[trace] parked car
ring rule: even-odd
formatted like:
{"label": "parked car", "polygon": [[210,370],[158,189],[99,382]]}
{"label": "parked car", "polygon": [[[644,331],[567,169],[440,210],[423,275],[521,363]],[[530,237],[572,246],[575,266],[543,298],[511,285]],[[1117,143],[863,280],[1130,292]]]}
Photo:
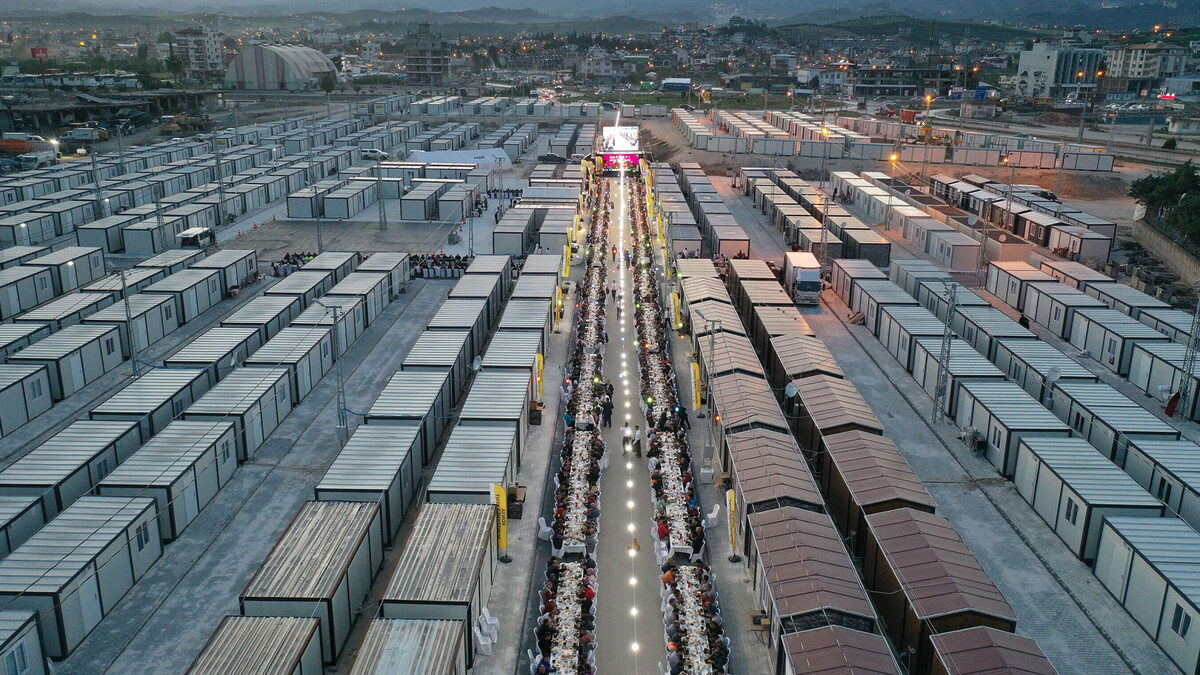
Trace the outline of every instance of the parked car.
{"label": "parked car", "polygon": [[538,162],[557,164],[563,164],[567,162],[567,158],[557,153],[548,153],[538,156]]}
{"label": "parked car", "polygon": [[365,160],[385,160],[389,158],[389,153],[382,150],[371,148],[366,148],[361,150],[361,157]]}

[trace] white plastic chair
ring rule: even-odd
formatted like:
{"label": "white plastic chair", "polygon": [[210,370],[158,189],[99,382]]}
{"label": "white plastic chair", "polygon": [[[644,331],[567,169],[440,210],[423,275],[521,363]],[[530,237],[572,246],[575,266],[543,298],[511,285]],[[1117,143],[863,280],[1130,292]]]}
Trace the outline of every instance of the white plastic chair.
{"label": "white plastic chair", "polygon": [[707,514],[704,520],[704,528],[710,528],[715,527],[719,522],[718,518],[720,513],[720,504],[716,503],[709,514]]}
{"label": "white plastic chair", "polygon": [[487,607],[483,607],[479,617],[480,627],[490,634],[493,641],[497,640],[499,628],[500,622],[498,618],[492,616]]}
{"label": "white plastic chair", "polygon": [[553,529],[547,525],[544,516],[539,516],[538,521],[539,530],[537,536],[539,540],[548,541],[553,537]]}
{"label": "white plastic chair", "polygon": [[473,630],[476,641],[476,652],[485,656],[492,656],[492,647],[493,641],[489,638],[484,636],[476,625]]}

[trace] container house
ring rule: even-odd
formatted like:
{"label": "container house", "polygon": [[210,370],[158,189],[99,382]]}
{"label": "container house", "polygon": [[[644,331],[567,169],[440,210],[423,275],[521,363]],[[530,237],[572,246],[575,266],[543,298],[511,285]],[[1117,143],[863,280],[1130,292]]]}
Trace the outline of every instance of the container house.
{"label": "container house", "polygon": [[36,611],[46,656],[62,660],[75,649],[158,559],[162,552],[153,500],[148,498],[117,498],[83,497],[30,538],[24,545],[0,562],[0,597],[8,609]]}
{"label": "container house", "polygon": [[9,363],[27,365],[42,365],[46,367],[50,386],[50,393],[54,401],[61,401],[119,366],[123,361],[120,346],[119,330],[116,326],[98,325],[75,325],[49,336],[10,356]]}
{"label": "container house", "polygon": [[852,300],[853,289],[858,282],[875,279],[888,279],[886,275],[870,261],[840,258],[832,261],[832,285],[836,295],[849,305]]}
{"label": "container house", "polygon": [[[552,327],[561,317],[561,297],[556,308],[553,300],[541,299],[513,299],[508,302],[497,326],[497,331],[516,331],[536,334],[542,343],[548,343]],[[473,302],[471,301],[455,301],[459,302]]]}
{"label": "container house", "polygon": [[179,326],[176,313],[176,307],[172,298],[164,295],[146,294],[136,294],[130,296],[128,300],[119,304],[111,305],[92,314],[83,320],[84,325],[113,325],[119,328],[123,359],[131,358],[134,349],[140,352],[145,350],[176,330]]}
{"label": "container house", "polygon": [[99,481],[133,453],[143,440],[137,423],[122,421],[101,421],[77,420],[35,447],[0,472],[0,495],[13,496],[36,496],[41,500],[44,512],[48,518],[53,518],[82,496],[91,492]]}
{"label": "container house", "polygon": [[1015,614],[948,520],[940,516],[907,508],[899,508],[867,516],[867,542],[862,564],[864,584],[872,590],[888,634],[901,650],[911,650],[910,669],[915,672],[927,672],[933,659],[931,637],[935,634],[979,626],[1012,632],[1017,624]]}
{"label": "container house", "polygon": [[927,279],[940,280],[953,280],[950,275],[932,262],[921,259],[897,259],[890,263],[888,278],[903,289],[907,293],[915,298],[918,286],[921,280]]}
{"label": "container house", "polygon": [[243,367],[285,368],[289,374],[292,405],[297,405],[319,382],[322,377],[334,367],[333,331],[327,326],[293,326],[282,329],[278,334],[247,357],[243,363]]}
{"label": "container house", "polygon": [[1104,519],[1093,572],[1100,582],[1135,621],[1183,672],[1195,672],[1200,665],[1200,647],[1189,627],[1200,619],[1200,596],[1195,589],[1200,570],[1200,536],[1185,523],[1177,518],[1112,517]]}
{"label": "container house", "polygon": [[374,322],[391,300],[389,291],[390,277],[385,273],[376,273],[354,272],[346,276],[332,288],[328,291],[327,295],[335,297],[350,297],[361,298],[365,312],[366,327]]}
{"label": "container house", "polygon": [[117,274],[109,275],[82,287],[82,291],[90,293],[106,293],[112,296],[114,302],[122,300],[127,295],[133,295],[139,293],[150,285],[166,277],[167,273],[164,268],[135,268]]}
{"label": "container house", "polygon": [[980,353],[990,360],[994,359],[998,343],[1000,340],[1013,341],[1021,340],[1032,341],[1037,340],[1036,336],[1002,311],[993,307],[966,306],[961,308],[957,308],[950,322],[951,329]]}
{"label": "container house", "polygon": [[1118,375],[1125,376],[1129,374],[1134,346],[1146,342],[1171,342],[1167,336],[1115,309],[1081,309],[1076,311],[1069,337],[1069,343]]}
{"label": "container house", "polygon": [[1163,310],[1172,309],[1169,304],[1124,284],[1118,283],[1100,284],[1088,284],[1082,291],[1088,295],[1098,299],[1107,306],[1134,319],[1140,319],[1140,313],[1144,310]]}
{"label": "container house", "polygon": [[864,325],[875,335],[883,307],[900,305],[911,306],[917,306],[917,300],[891,281],[884,279],[861,281],[855,284],[851,297],[850,307],[852,311],[859,312],[864,315]]}
{"label": "container house", "polygon": [[500,295],[505,296],[510,293],[515,282],[513,272],[512,257],[508,255],[489,254],[485,255],[476,255],[465,271],[464,276],[474,275],[499,276],[501,287]]}
{"label": "container house", "polygon": [[34,343],[50,334],[51,330],[48,324],[30,323],[18,323],[0,324],[0,362],[4,361],[12,354]]}
{"label": "container house", "polygon": [[413,441],[413,460],[420,466],[428,466],[449,419],[451,394],[450,371],[444,368],[440,373],[436,370],[420,371],[398,371],[393,375],[369,410],[365,418],[366,425],[398,425],[404,427],[414,423],[418,425],[417,434]]}
{"label": "container house", "polygon": [[365,320],[366,312],[363,300],[360,296],[341,296],[327,295],[299,314],[291,323],[292,328],[324,326],[333,332],[334,360],[340,358],[350,348],[365,329]]}
{"label": "container house", "polygon": [[976,452],[984,456],[1004,477],[1011,477],[1016,464],[1018,445],[1021,438],[1046,436],[1058,438],[1070,437],[1071,433],[1068,427],[1015,383],[1005,382],[980,381],[963,383],[958,391],[959,400],[956,405],[955,424],[960,428],[969,430]]}
{"label": "container house", "polygon": [[324,671],[321,654],[321,644],[318,634],[319,620],[311,617],[250,617],[226,615],[187,671],[191,675],[224,675],[244,669],[256,672],[277,672],[281,675],[321,675]]}
{"label": "container house", "polygon": [[29,322],[47,325],[52,332],[58,332],[67,327],[79,324],[83,319],[112,304],[113,300],[110,294],[100,293],[72,292],[26,312],[14,318],[15,323]]}
{"label": "container house", "polygon": [[404,291],[410,279],[410,257],[408,253],[385,251],[379,251],[372,254],[358,266],[356,271],[387,274],[389,279],[388,284],[389,297],[393,298]]}
{"label": "container house", "polygon": [[124,251],[124,242],[122,231],[124,226],[137,222],[138,217],[131,215],[113,215],[89,222],[77,224],[76,234],[79,245],[86,247],[99,247],[106,253],[116,253]]}
{"label": "container house", "polygon": [[11,267],[15,267],[47,254],[52,250],[49,246],[43,246],[23,244],[11,245],[5,244],[3,249],[0,249],[0,269],[7,269]]}
{"label": "container house", "polygon": [[1009,306],[1019,311],[1024,311],[1027,286],[1032,283],[1048,283],[1056,281],[1053,277],[1024,262],[1016,261],[990,261],[988,265],[985,287],[987,291]]}
{"label": "container house", "polygon": [[1200,526],[1200,447],[1190,440],[1162,440],[1132,439],[1127,446],[1123,470],[1149,493],[1159,500],[1186,522],[1194,527]]}
{"label": "container house", "polygon": [[49,409],[53,405],[48,367],[42,365],[11,363],[0,364],[0,431],[0,435],[6,436]]}
{"label": "container house", "polygon": [[58,294],[53,287],[50,268],[19,266],[0,270],[0,319],[7,320],[50,300]]}
{"label": "container house", "polygon": [[968,288],[956,282],[948,283],[926,279],[918,283],[917,296],[918,302],[936,316],[941,321],[948,324],[951,320],[949,309],[951,295],[953,295],[955,308],[978,307],[990,307],[990,303]]}
{"label": "container house", "polygon": [[496,484],[506,487],[513,484],[517,468],[513,458],[517,456],[517,430],[507,423],[480,423],[460,425],[452,429],[442,454],[426,487],[426,501],[440,503],[493,504]]}
{"label": "container house", "polygon": [[192,269],[200,269],[217,270],[221,272],[222,292],[226,295],[235,295],[235,289],[240,289],[258,277],[258,262],[256,250],[222,249],[193,264]]}
{"label": "container house", "polygon": [[234,312],[221,321],[221,327],[254,327],[259,331],[259,342],[265,343],[273,337],[283,328],[289,325],[303,312],[301,300],[297,297],[284,295],[264,295],[252,299],[242,305]]}
{"label": "container house", "polygon": [[442,373],[448,370],[449,376],[445,386],[449,386],[449,395],[447,409],[453,409],[459,403],[469,375],[471,359],[469,355],[469,331],[440,330],[432,331],[428,330],[419,335],[402,362],[401,369],[405,371]]}
{"label": "container house", "polygon": [[[471,359],[482,353],[489,334],[485,299],[447,299],[438,309],[427,326],[427,330],[432,331],[448,330],[453,331],[467,331],[469,335],[468,342],[468,354]],[[541,326],[544,327],[548,314],[543,306]],[[505,312],[506,316],[514,311],[514,307],[510,304],[509,309]],[[525,303],[537,303],[537,301],[519,301]],[[538,318],[536,312],[532,318]]]}
{"label": "container house", "polygon": [[[35,495],[13,495],[11,496],[0,496],[0,558],[6,556],[21,545],[48,521],[41,499]],[[4,619],[4,612],[0,609],[0,625]]]}
{"label": "container house", "polygon": [[264,294],[268,296],[287,296],[300,298],[301,309],[306,309],[318,298],[324,295],[333,286],[332,275],[331,271],[303,270],[292,273],[265,290]]}
{"label": "container house", "polygon": [[735,536],[740,535],[740,541],[735,543],[735,548],[744,552],[749,552],[747,520],[750,514],[791,505],[820,512],[825,509],[825,502],[810,469],[791,434],[765,429],[750,429],[728,435],[726,441],[729,457],[726,467],[731,489],[735,491],[736,509],[731,521],[735,523]]}
{"label": "container house", "polygon": [[210,388],[207,372],[201,369],[168,369],[162,368],[149,370],[104,401],[90,410],[88,419],[112,421],[137,421],[142,438],[149,438],[161,431]]}
{"label": "container house", "polygon": [[1087,440],[1104,455],[1119,466],[1124,463],[1125,449],[1131,439],[1177,440],[1180,432],[1105,383],[1059,382],[1052,389],[1053,409],[1075,432]]}
{"label": "container house", "polygon": [[[949,361],[946,368],[946,385],[944,408],[945,414],[953,419],[959,398],[958,391],[963,383],[983,381],[1002,382],[1006,380],[1005,375],[969,344],[957,338],[952,338],[949,343]],[[939,379],[942,375],[941,353],[943,341],[939,338],[925,338],[917,340],[912,358],[911,374],[916,382],[932,398],[936,399]]]}
{"label": "container house", "polygon": [[232,372],[260,347],[259,333],[254,327],[214,327],[199,335],[163,361],[165,368],[201,368],[207,372],[210,385],[214,384]]}
{"label": "container house", "polygon": [[1060,338],[1066,339],[1070,338],[1076,311],[1083,309],[1105,308],[1102,302],[1060,282],[1047,283],[1027,283],[1026,290],[1024,312],[1032,321],[1044,327]]}
{"label": "container house", "polygon": [[385,425],[365,425],[358,427],[329,467],[315,489],[315,499],[322,501],[355,501],[380,504],[383,529],[383,543],[390,546],[395,542],[404,519],[412,509],[423,474],[418,442],[422,430],[420,422],[396,423]]}
{"label": "container house", "polygon": [[850,381],[823,375],[815,375],[794,382],[797,392],[795,396],[785,401],[785,409],[789,410],[798,440],[810,458],[822,452],[822,437],[847,431],[860,430],[869,433],[882,434],[883,427],[868,404],[863,400],[856,387]]}
{"label": "container house", "polygon": [[235,446],[234,427],[232,421],[196,421],[178,420],[169,424],[120,465],[98,482],[95,493],[101,496],[151,497],[155,500],[159,523],[158,532],[164,542],[175,540],[211,501],[232,476],[238,465]]}
{"label": "container house", "polygon": [[47,675],[49,671],[37,622],[37,613],[31,610],[0,610],[0,659],[7,664],[12,664],[14,671],[26,675]]}
{"label": "container house", "polygon": [[1054,346],[1041,341],[1018,338],[997,340],[994,344],[992,362],[1010,379],[1043,405],[1047,405],[1051,400],[1052,386],[1057,382],[1098,382],[1098,377]]}
{"label": "container house", "polygon": [[946,325],[924,307],[903,305],[893,305],[881,307],[877,329],[877,337],[890,353],[905,367],[906,371],[911,371],[913,355],[917,340],[923,338],[939,338],[946,332]]}
{"label": "container house", "polygon": [[1078,558],[1088,563],[1095,558],[1103,520],[1108,517],[1129,516],[1158,518],[1166,514],[1163,503],[1154,498],[1133,480],[1083,439],[1026,438],[1020,442],[1017,462],[1013,481],[1017,491]]}
{"label": "container house", "polygon": [[489,329],[494,325],[501,312],[504,298],[501,292],[503,288],[502,275],[465,274],[448,294],[448,299],[484,299],[487,303],[487,317]]}
{"label": "container house", "polygon": [[1085,292],[1090,285],[1116,283],[1113,279],[1102,272],[1075,261],[1064,260],[1042,259],[1040,263],[1040,270],[1057,280]]}
{"label": "container house", "polygon": [[[489,599],[498,564],[495,529],[496,510],[492,505],[430,503],[422,506],[410,532],[403,544],[393,573],[382,596],[379,613],[380,619],[460,620],[466,626],[474,626]],[[473,630],[465,633],[467,668],[473,665],[476,648]],[[446,546],[447,532],[455,532],[455,546]]]}
{"label": "container house", "polygon": [[1174,309],[1143,309],[1139,315],[1139,320],[1167,336],[1174,341],[1185,345],[1189,338],[1194,315],[1190,312]]}
{"label": "container house", "polygon": [[852,629],[837,625],[828,625],[786,634],[782,638],[781,652],[777,668],[773,671],[775,675],[791,675],[796,674],[815,675],[824,663],[844,664],[850,673],[864,672],[877,673],[881,675],[897,675],[901,672],[884,637],[876,634]]}
{"label": "container house", "polygon": [[972,237],[957,230],[931,233],[928,243],[929,247],[928,252],[939,265],[951,272],[972,272],[978,269],[980,242]]}
{"label": "container house", "polygon": [[39,267],[49,270],[55,295],[60,295],[81,287],[101,278],[106,274],[104,251],[98,247],[70,246],[50,252],[42,256],[23,263],[24,266]]}
{"label": "container house", "polygon": [[291,411],[292,407],[288,371],[283,368],[238,368],[184,411],[183,420],[230,420],[234,422],[239,462],[248,460]]}
{"label": "container house", "polygon": [[177,272],[145,288],[144,294],[157,294],[168,295],[174,299],[179,323],[183,324],[194,320],[204,312],[220,302],[224,297],[221,281],[221,273],[216,270],[207,270],[191,268]]}
{"label": "container house", "polygon": [[172,248],[153,256],[135,265],[138,268],[152,268],[165,269],[167,274],[173,274],[189,267],[207,256],[207,251],[200,249],[176,249]]}
{"label": "container house", "polygon": [[931,635],[931,642],[933,650],[931,672],[936,675],[948,675],[959,672],[964,663],[982,663],[1001,672],[1023,672],[1050,675],[1057,672],[1033,639],[985,626],[981,626]]}
{"label": "container house", "polygon": [[358,648],[351,672],[357,675],[392,672],[399,673],[425,673],[441,675],[466,675],[468,659],[466,634],[471,628],[465,621],[456,620],[390,619],[374,618],[368,625],[366,634]]}
{"label": "container house", "polygon": [[[835,378],[842,378],[844,374],[836,360],[823,342],[817,338],[800,335],[784,335],[771,338],[768,351],[764,356],[767,375],[772,387],[775,391],[781,391],[790,383],[800,379],[816,375],[825,375]],[[706,356],[702,350],[697,356]]]}
{"label": "container house", "polygon": [[506,425],[514,431],[512,451],[513,474],[521,466],[522,456],[526,449],[526,440],[532,389],[530,373],[512,369],[496,370],[481,370],[477,375],[458,415],[458,424],[454,432],[465,433],[466,428],[478,426],[486,428],[496,425]]}
{"label": "container house", "polygon": [[380,509],[376,503],[340,502],[305,502],[254,576],[239,595],[240,612],[245,616],[292,616],[318,619],[322,658],[327,665],[337,662],[362,604],[381,565],[383,556],[383,534]]}
{"label": "container house", "polygon": [[359,262],[359,256],[358,252],[342,251],[324,251],[304,264],[303,271],[325,271],[330,273],[332,277],[332,283],[336,284],[357,269]]}

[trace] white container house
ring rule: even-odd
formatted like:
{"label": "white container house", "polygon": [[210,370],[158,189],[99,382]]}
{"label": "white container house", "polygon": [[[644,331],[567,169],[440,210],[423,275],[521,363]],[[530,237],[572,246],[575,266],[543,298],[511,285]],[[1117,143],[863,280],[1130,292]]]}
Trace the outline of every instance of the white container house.
{"label": "white container house", "polygon": [[1044,283],[1027,283],[1023,312],[1031,320],[1047,329],[1056,336],[1065,339],[1070,337],[1076,311],[1083,309],[1106,307],[1102,302],[1060,282],[1055,281]]}
{"label": "white container house", "polygon": [[428,502],[448,503],[489,504],[494,502],[494,485],[498,484],[506,488],[512,484],[517,469],[514,459],[517,455],[517,431],[512,424],[482,423],[458,426],[452,429],[445,448],[426,487],[426,498]]}
{"label": "white container house", "polygon": [[13,496],[36,496],[41,500],[44,512],[50,519],[68,507],[82,496],[90,493],[98,482],[132,454],[140,445],[143,440],[137,423],[126,421],[105,421],[77,420],[32,449],[0,472],[0,495]]}
{"label": "white container house", "polygon": [[50,269],[39,267],[28,267],[23,265],[0,270],[0,319],[10,319],[39,305],[50,300],[57,295],[52,283],[52,277]]}
{"label": "white container house", "polygon": [[[0,495],[0,558],[6,556],[22,544],[48,521],[41,499],[35,495]],[[3,622],[3,610],[0,610],[0,622]]]}
{"label": "white container house", "polygon": [[911,372],[916,340],[923,338],[940,338],[946,330],[945,325],[926,309],[920,306],[900,305],[884,306],[880,311],[877,329],[877,337],[891,355],[899,361],[906,371]]}
{"label": "white container house", "polygon": [[119,333],[124,359],[131,358],[133,348],[140,352],[145,350],[176,330],[179,325],[173,300],[169,296],[150,294],[137,294],[129,296],[128,301],[111,305],[90,315],[82,321],[86,325],[114,325],[121,329]]}
{"label": "white container house", "polygon": [[1069,343],[1118,375],[1125,376],[1129,374],[1134,346],[1148,342],[1171,342],[1167,336],[1115,309],[1078,309],[1075,314],[1069,337]]}
{"label": "white container house", "polygon": [[219,270],[221,274],[221,281],[224,295],[233,295],[236,289],[241,288],[257,277],[258,272],[258,259],[256,250],[222,249],[193,264],[192,269],[200,269]]}
{"label": "white container house", "polygon": [[90,283],[106,275],[105,261],[103,250],[98,247],[71,246],[60,249],[22,264],[26,266],[47,268],[50,272],[55,295],[60,295]]}
{"label": "white container house", "polygon": [[288,275],[264,291],[264,295],[271,296],[287,296],[300,298],[301,309],[305,309],[311,305],[314,300],[324,295],[334,285],[332,271],[307,270],[302,268],[302,270]]}
{"label": "white container house", "polygon": [[401,367],[402,371],[442,373],[449,370],[448,384],[449,388],[448,409],[454,408],[459,403],[469,375],[469,365],[472,360],[468,355],[469,332],[446,330],[430,331],[426,330],[420,335],[405,356]]}
{"label": "white container house", "polygon": [[198,368],[206,371],[211,386],[231,373],[262,345],[258,331],[253,327],[240,326],[236,327],[212,327],[163,360],[165,368]]}
{"label": "white container house", "polygon": [[383,523],[384,545],[392,545],[398,535],[404,518],[415,506],[414,502],[423,474],[417,444],[421,431],[420,422],[409,422],[384,425],[364,425],[358,427],[329,467],[315,489],[315,498],[319,501],[360,501],[380,504]]}
{"label": "white container house", "polygon": [[864,316],[864,324],[873,334],[877,333],[882,308],[897,306],[918,306],[917,300],[904,291],[901,287],[886,279],[860,281],[855,284],[851,296],[850,309],[855,312],[861,312]]}
{"label": "white container house", "polygon": [[1039,340],[1018,338],[996,340],[991,361],[1008,377],[1045,406],[1051,403],[1052,386],[1056,382],[1098,382],[1098,377],[1055,347]]}
{"label": "white container house", "polygon": [[333,333],[328,326],[295,326],[282,329],[278,334],[247,357],[244,361],[244,367],[285,368],[289,374],[292,405],[297,405],[319,382],[322,377],[334,367]]}
{"label": "white container house", "polygon": [[145,288],[143,294],[161,294],[170,296],[174,299],[179,324],[190,322],[221,301],[224,296],[220,271],[214,270],[186,269],[175,273]]}
{"label": "white container house", "polygon": [[1107,306],[1135,319],[1140,319],[1140,313],[1144,310],[1167,310],[1172,308],[1169,304],[1124,284],[1114,282],[1107,284],[1089,284],[1083,290],[1087,295],[1097,298]]}
{"label": "white container house", "polygon": [[359,253],[350,251],[324,251],[305,264],[302,269],[306,271],[327,271],[331,273],[333,283],[337,284],[357,269],[359,262]]}
{"label": "white container house", "polygon": [[[1002,382],[1006,380],[1004,374],[966,342],[953,337],[950,342],[949,359],[947,370],[947,385],[944,411],[950,418],[954,417],[958,400],[958,390],[964,382],[983,381]],[[937,387],[942,368],[940,358],[942,338],[924,338],[916,340],[912,361],[911,373],[914,379],[932,398],[936,398]]]}
{"label": "white container house", "polygon": [[[1183,367],[1187,347],[1176,343],[1146,342],[1135,345],[1132,353],[1130,371],[1128,375],[1129,382],[1145,393],[1154,397],[1164,404],[1171,395],[1181,390],[1185,375]],[[1200,406],[1194,397],[1190,397],[1185,410],[1181,411],[1185,418],[1194,421],[1200,419]],[[1200,366],[1190,375],[1193,388],[1200,377]]]}
{"label": "white container house", "polygon": [[30,322],[0,324],[0,362],[4,361],[12,354],[49,335],[51,330],[49,325]]}
{"label": "white container house", "polygon": [[373,618],[355,656],[353,672],[361,674],[372,673],[436,673],[444,675],[466,675],[468,659],[466,634],[472,629],[462,620],[434,620]]}
{"label": "white container house", "polygon": [[6,436],[51,408],[53,403],[50,393],[50,385],[48,369],[43,365],[4,363],[0,365],[0,436]]}
{"label": "white container house", "polygon": [[1017,491],[1062,540],[1076,557],[1090,563],[1096,556],[1103,520],[1107,517],[1132,516],[1157,518],[1165,515],[1165,506],[1082,439],[1024,438],[1020,443],[1013,481]]}
{"label": "white container house", "polygon": [[951,294],[953,294],[956,308],[975,307],[991,307],[990,303],[970,289],[956,282],[947,283],[935,280],[926,279],[919,282],[916,296],[919,303],[930,311],[940,320],[948,323],[951,319],[949,315],[949,305]]}
{"label": "white container house", "polygon": [[[495,509],[491,505],[430,503],[423,505],[402,548],[393,573],[381,598],[379,617],[385,619],[455,620],[472,627],[488,603],[498,567],[495,526]],[[465,650],[468,668],[473,664],[475,645],[473,631],[467,629]],[[455,532],[455,546],[446,546],[446,532]]]}
{"label": "white container house", "polygon": [[1031,283],[1049,283],[1055,281],[1053,277],[1024,262],[1016,261],[990,261],[988,265],[985,287],[987,291],[1009,306],[1019,311],[1025,311],[1026,286]]}
{"label": "white container house", "polygon": [[63,659],[75,649],[158,559],[162,552],[153,500],[148,498],[120,498],[84,497],[30,538],[24,545],[0,562],[0,599],[8,609],[28,609],[36,612],[46,655],[55,659]]}
{"label": "white container house", "polygon": [[389,277],[389,293],[392,298],[405,290],[410,278],[410,257],[408,253],[386,251],[374,252],[359,265],[356,271],[363,272],[386,273]]}
{"label": "white container house", "polygon": [[114,300],[110,294],[102,293],[74,292],[57,298],[15,317],[14,322],[43,324],[49,327],[52,332],[57,332],[67,327],[81,323],[83,319],[112,304]]}
{"label": "white container house", "polygon": [[88,419],[106,421],[137,421],[143,438],[149,438],[156,434],[181,415],[184,410],[210,388],[207,372],[201,369],[167,368],[157,368],[149,370],[104,401],[90,410]]}
{"label": "white container house", "polygon": [[124,240],[122,232],[124,226],[137,222],[137,216],[125,215],[115,215],[80,224],[76,227],[76,234],[79,245],[87,247],[99,247],[107,253],[115,253],[124,251]]}
{"label": "white container house", "polygon": [[279,675],[323,675],[324,671],[321,654],[321,643],[318,637],[319,621],[315,618],[285,617],[250,617],[227,615],[222,621],[187,671],[191,675],[224,675],[250,667],[268,668],[287,664],[291,669],[279,669]]}
{"label": "white container house", "polygon": [[470,392],[464,402],[459,414],[458,425],[454,431],[464,433],[465,428],[477,426],[488,427],[497,424],[511,425],[514,435],[512,463],[515,471],[522,463],[522,455],[526,448],[530,402],[533,395],[531,373],[510,369],[498,370],[481,370],[476,376]]}
{"label": "white container house", "polygon": [[1200,526],[1200,446],[1189,440],[1164,441],[1157,440],[1132,439],[1127,447],[1123,470],[1150,494],[1162,502],[1173,512],[1194,528]]}
{"label": "white container house", "polygon": [[183,420],[220,420],[229,419],[235,422],[238,455],[239,461],[247,461],[293,409],[288,372],[285,368],[238,368],[183,412]]}
{"label": "white container house", "polygon": [[1015,468],[1019,440],[1026,437],[1043,437],[1066,438],[1071,436],[1070,429],[1013,382],[964,382],[958,390],[959,400],[956,406],[955,424],[960,428],[970,428],[977,433],[976,451],[986,457],[1004,477],[1011,477]]}
{"label": "white container house", "polygon": [[153,497],[156,503],[159,523],[159,534],[164,542],[175,540],[231,478],[238,465],[232,421],[195,421],[180,420],[172,422],[96,485],[96,494],[102,496]]}
{"label": "white container house", "polygon": [[29,365],[42,365],[46,367],[50,385],[50,392],[54,401],[61,401],[85,386],[118,367],[123,361],[120,345],[119,329],[115,326],[99,325],[75,325],[49,336],[9,357],[9,363]]}
{"label": "white container house", "polygon": [[1097,578],[1134,620],[1184,673],[1193,673],[1200,669],[1200,638],[1189,628],[1200,619],[1200,594],[1196,590],[1200,575],[1200,536],[1180,519],[1172,518],[1111,517],[1104,520],[1093,571]]}
{"label": "white container house", "polygon": [[1044,259],[1040,262],[1040,270],[1060,281],[1085,292],[1087,287],[1094,284],[1103,284],[1116,283],[1112,278],[1101,272],[1076,261]]}
{"label": "white container house", "polygon": [[139,293],[147,287],[167,276],[166,270],[162,268],[134,268],[123,271],[124,281],[121,274],[112,274],[85,286],[80,290],[90,293],[106,293],[113,297],[114,302],[122,300],[127,295],[133,295]]}
{"label": "white container house", "polygon": [[0,250],[0,269],[5,269],[18,266],[49,253],[51,249],[47,246],[19,245],[4,244],[4,242],[0,242],[5,247]]}
{"label": "white container house", "polygon": [[361,298],[365,309],[366,325],[371,325],[391,301],[389,290],[390,276],[385,273],[371,273],[355,272],[347,275],[332,288],[328,291],[327,296],[352,297]]}
{"label": "white container house", "polygon": [[844,258],[839,258],[832,261],[832,285],[836,295],[848,305],[852,302],[853,287],[860,281],[876,279],[888,279],[886,275],[870,261]]}
{"label": "white container house", "polygon": [[1174,341],[1185,345],[1189,339],[1193,318],[1192,313],[1176,309],[1142,309],[1139,315],[1139,320],[1166,335]]}
{"label": "white container house", "polygon": [[246,616],[291,616],[318,618],[322,656],[326,664],[337,663],[383,558],[383,536],[381,511],[377,504],[357,502],[318,502],[305,502],[239,597],[240,612]]}
{"label": "white container house", "polygon": [[902,288],[911,296],[916,297],[918,286],[921,280],[928,279],[944,281],[953,280],[950,275],[932,262],[920,259],[899,259],[891,261],[888,278]]}
{"label": "white container house", "polygon": [[1103,383],[1059,382],[1052,387],[1053,411],[1078,434],[1087,440],[1105,456],[1119,466],[1124,464],[1125,450],[1131,439],[1175,440],[1179,438],[1179,431],[1144,408],[1131,401],[1109,385]]}
{"label": "white container house", "polygon": [[264,295],[252,299],[242,305],[234,312],[220,322],[222,327],[255,327],[259,332],[261,343],[267,342],[283,328],[289,325],[304,311],[299,297],[283,295]]}
{"label": "white container house", "polygon": [[969,343],[980,353],[991,361],[994,357],[998,342],[1002,340],[1020,340],[1037,341],[1036,336],[1002,311],[994,307],[968,306],[957,308],[950,322],[951,329]]}
{"label": "white container house", "polygon": [[299,314],[291,323],[291,327],[311,327],[322,326],[333,330],[334,360],[340,358],[350,348],[365,329],[366,310],[362,297],[350,295],[342,296],[327,295]]}
{"label": "white container house", "polygon": [[428,466],[449,420],[451,393],[450,370],[398,371],[390,379],[364,418],[366,425],[401,426],[418,425],[417,434],[413,441],[413,460],[417,466]]}
{"label": "white container house", "polygon": [[165,269],[167,274],[173,274],[189,267],[207,256],[207,251],[199,249],[169,249],[134,265],[138,268],[154,268]]}
{"label": "white container house", "polygon": [[49,672],[37,622],[37,613],[31,610],[7,610],[0,610],[0,661],[14,665],[14,671],[23,675],[45,675]]}

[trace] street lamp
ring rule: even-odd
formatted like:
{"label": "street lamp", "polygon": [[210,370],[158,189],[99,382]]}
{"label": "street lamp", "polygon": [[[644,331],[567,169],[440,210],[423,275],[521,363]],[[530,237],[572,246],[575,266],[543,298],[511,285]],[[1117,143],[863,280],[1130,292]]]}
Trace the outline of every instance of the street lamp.
{"label": "street lamp", "polygon": [[[898,160],[898,154],[894,153],[889,156],[890,166],[890,178],[892,182],[889,189],[895,190],[895,176],[896,164]],[[890,215],[892,211],[892,201],[893,197],[889,194],[887,207],[887,211],[884,224],[885,230],[890,228]]]}
{"label": "street lamp", "polygon": [[929,145],[933,131],[931,121],[931,105],[933,98],[931,94],[925,94],[925,101],[926,105],[925,126],[927,130],[925,134],[925,150],[923,153],[923,157],[921,178],[921,182],[924,183],[926,175],[929,156]]}

